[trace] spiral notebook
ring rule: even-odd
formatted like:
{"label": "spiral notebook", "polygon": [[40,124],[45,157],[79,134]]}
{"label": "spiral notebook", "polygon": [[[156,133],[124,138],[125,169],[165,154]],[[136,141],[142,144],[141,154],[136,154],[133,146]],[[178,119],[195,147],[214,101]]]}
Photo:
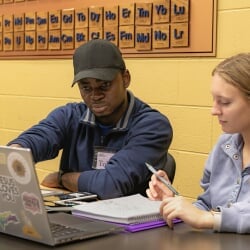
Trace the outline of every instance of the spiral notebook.
{"label": "spiral notebook", "polygon": [[[72,212],[73,215],[86,217],[105,221],[114,223],[123,224],[128,231],[137,231],[167,225],[160,214],[160,207],[161,201],[152,201],[145,197],[139,194],[133,195],[111,199],[98,201],[74,206]],[[179,221],[177,219],[174,223]]]}

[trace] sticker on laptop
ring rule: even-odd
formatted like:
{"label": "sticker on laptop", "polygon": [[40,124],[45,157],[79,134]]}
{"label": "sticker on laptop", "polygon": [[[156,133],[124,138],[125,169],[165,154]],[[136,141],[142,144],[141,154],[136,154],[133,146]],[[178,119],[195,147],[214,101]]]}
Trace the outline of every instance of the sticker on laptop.
{"label": "sticker on laptop", "polygon": [[16,197],[20,195],[18,187],[14,178],[9,176],[0,175],[0,192],[2,199],[2,201],[13,202],[17,201],[16,200]]}
{"label": "sticker on laptop", "polygon": [[30,220],[26,215],[24,211],[21,212],[23,223],[24,221],[24,227],[23,225],[22,230],[23,234],[33,238],[41,239],[42,238],[38,231],[35,228]]}
{"label": "sticker on laptop", "polygon": [[20,223],[18,218],[17,218],[16,214],[11,213],[11,211],[4,211],[6,212],[1,212],[0,215],[0,227],[4,232],[7,225],[11,223],[16,224]]}
{"label": "sticker on laptop", "polygon": [[31,172],[29,168],[29,166],[27,162],[24,158],[23,156],[18,153],[14,152],[13,152],[8,155],[8,157],[7,162],[9,171],[12,176],[18,183],[23,184],[27,184],[30,182],[31,178]]}
{"label": "sticker on laptop", "polygon": [[41,215],[42,211],[42,210],[39,198],[34,194],[33,193],[23,192],[22,195],[22,200],[24,209],[30,212],[34,215],[40,213]]}

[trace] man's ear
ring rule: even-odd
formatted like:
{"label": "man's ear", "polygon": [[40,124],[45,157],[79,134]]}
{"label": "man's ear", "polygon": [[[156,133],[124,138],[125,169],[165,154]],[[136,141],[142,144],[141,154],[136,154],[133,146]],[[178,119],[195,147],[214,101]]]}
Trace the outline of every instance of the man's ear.
{"label": "man's ear", "polygon": [[130,84],[131,80],[131,78],[129,70],[126,69],[123,73],[122,75],[123,79],[123,83],[125,88],[128,88]]}

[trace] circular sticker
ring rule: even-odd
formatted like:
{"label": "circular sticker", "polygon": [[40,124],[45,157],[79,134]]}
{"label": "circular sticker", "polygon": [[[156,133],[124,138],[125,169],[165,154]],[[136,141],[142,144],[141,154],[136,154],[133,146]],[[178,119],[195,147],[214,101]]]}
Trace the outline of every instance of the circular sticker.
{"label": "circular sticker", "polygon": [[30,182],[31,178],[31,173],[27,162],[23,157],[23,156],[15,152],[13,152],[9,154],[7,159],[8,167],[10,173],[15,180],[21,184],[26,184]]}

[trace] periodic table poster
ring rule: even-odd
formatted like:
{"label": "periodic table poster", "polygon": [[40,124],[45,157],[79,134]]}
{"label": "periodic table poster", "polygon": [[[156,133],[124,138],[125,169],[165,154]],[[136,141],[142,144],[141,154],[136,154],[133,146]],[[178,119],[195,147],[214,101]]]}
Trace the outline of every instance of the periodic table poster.
{"label": "periodic table poster", "polygon": [[82,44],[92,39],[107,39],[119,47],[125,57],[162,57],[195,56],[215,56],[216,50],[216,22],[217,0],[111,0],[33,0],[0,0],[0,59],[30,58],[67,58],[72,56],[74,50]]}

